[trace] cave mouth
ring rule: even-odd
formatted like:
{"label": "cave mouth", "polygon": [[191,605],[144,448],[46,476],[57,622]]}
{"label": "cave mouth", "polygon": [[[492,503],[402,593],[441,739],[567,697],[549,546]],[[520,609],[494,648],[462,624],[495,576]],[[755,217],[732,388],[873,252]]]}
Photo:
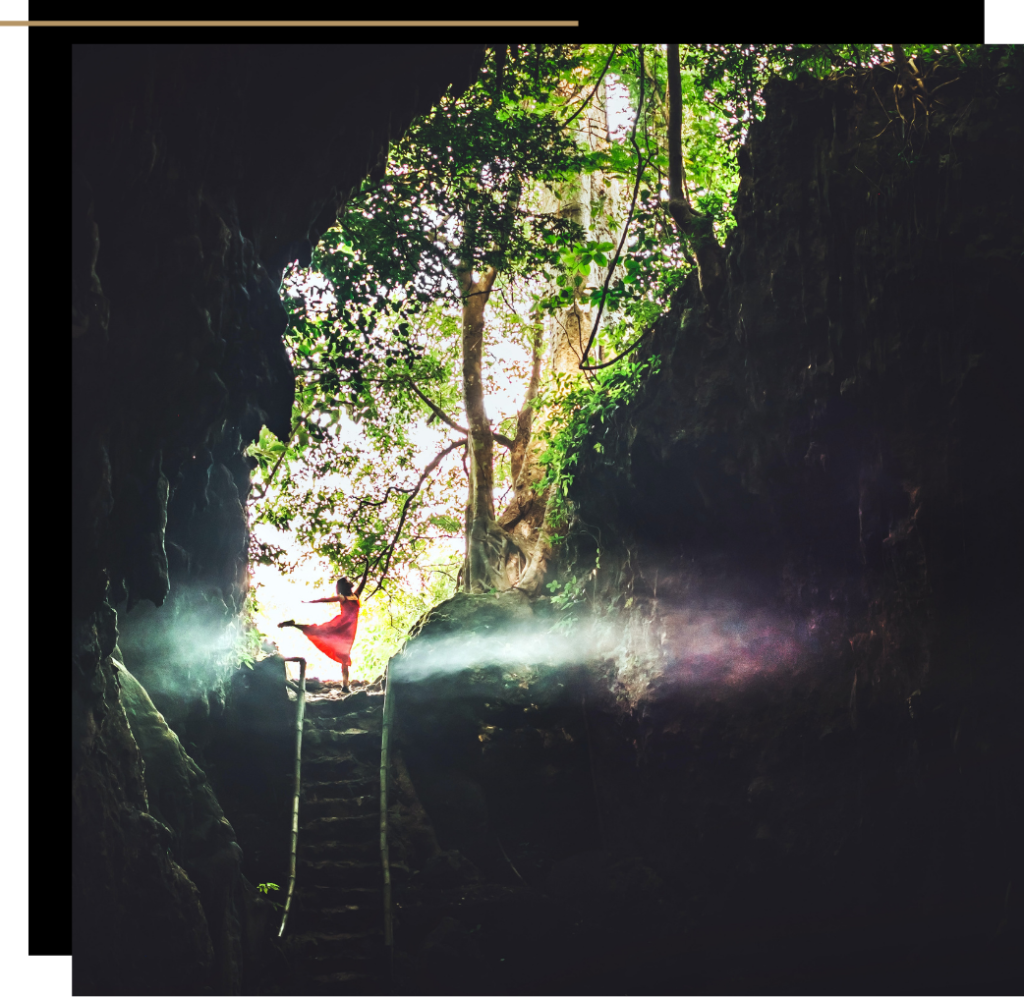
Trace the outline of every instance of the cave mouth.
{"label": "cave mouth", "polygon": [[[637,354],[665,360],[628,400],[586,429],[571,491],[581,525],[566,538],[562,598],[489,593],[434,599],[402,653],[347,692],[310,676],[304,697],[289,649],[249,641],[243,627],[252,558],[247,510],[263,428],[287,441],[297,396],[279,277],[290,260],[307,261],[346,196],[381,164],[409,121],[498,61],[497,46],[76,47],[74,58],[73,288],[73,735],[75,991],[80,993],[505,992],[721,992],[960,989],[1019,991],[1021,759],[1018,615],[1022,529],[1006,498],[1020,491],[1020,338],[1010,336],[1023,256],[1020,189],[1008,164],[1021,162],[1019,63],[1009,56],[949,81],[913,158],[866,82],[895,80],[892,66],[848,77],[780,82],[747,143],[723,294],[710,302],[694,272],[677,286]],[[281,76],[327,94],[324,143],[296,157],[274,127],[292,111]],[[296,886],[287,931],[279,935],[290,862],[297,726],[302,746]],[[380,815],[383,767],[394,949],[386,952]]]}

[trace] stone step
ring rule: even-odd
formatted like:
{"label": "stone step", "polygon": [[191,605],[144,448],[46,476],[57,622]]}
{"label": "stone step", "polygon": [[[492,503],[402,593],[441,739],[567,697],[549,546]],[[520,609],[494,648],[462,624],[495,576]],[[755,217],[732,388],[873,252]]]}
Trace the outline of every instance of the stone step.
{"label": "stone step", "polygon": [[[379,815],[371,812],[357,815],[341,817],[326,816],[309,819],[301,825],[299,834],[300,840],[310,841],[333,840],[358,841],[373,841],[379,832]],[[300,818],[304,816],[300,804]]]}
{"label": "stone step", "polygon": [[342,997],[349,995],[364,995],[368,997],[390,993],[390,985],[386,981],[386,976],[382,974],[371,974],[352,972],[338,972],[306,978],[302,992],[310,997],[320,997],[320,995],[336,995]]}
{"label": "stone step", "polygon": [[336,947],[341,946],[350,948],[355,952],[362,952],[377,956],[383,948],[383,926],[378,926],[368,930],[341,930],[308,928],[301,931],[289,932],[294,943],[304,948],[311,947]]}
{"label": "stone step", "polygon": [[378,711],[382,711],[384,697],[382,693],[371,693],[360,691],[339,699],[313,699],[307,701],[305,710],[308,716],[317,717],[338,717],[372,708]]}
{"label": "stone step", "polygon": [[358,728],[348,728],[344,730],[326,729],[312,729],[304,730],[303,741],[303,757],[312,757],[318,754],[333,751],[353,751],[361,756],[371,750],[379,756],[380,750],[380,732]]}
{"label": "stone step", "polygon": [[302,859],[310,861],[317,861],[331,859],[338,859],[356,861],[371,861],[380,856],[379,842],[373,839],[360,841],[346,841],[332,840],[304,842],[300,833],[298,856]]}
{"label": "stone step", "polygon": [[365,796],[379,796],[379,768],[376,773],[357,776],[351,779],[333,780],[319,780],[312,778],[307,779],[304,771],[302,782],[302,798],[305,803],[311,803],[323,800],[350,799]]}
{"label": "stone step", "polygon": [[[378,899],[376,906],[369,906],[369,897],[361,896],[358,890],[341,891],[331,890],[336,897],[343,892],[350,898],[358,902],[340,904],[336,899],[324,901],[336,905],[319,908],[308,907],[297,901],[294,909],[289,918],[289,930],[337,932],[366,930],[370,926],[383,925],[382,900]],[[318,888],[318,892],[328,892],[323,888]],[[374,891],[380,896],[381,890]]]}
{"label": "stone step", "polygon": [[357,972],[369,975],[382,975],[386,967],[386,951],[371,958],[347,954],[342,950],[331,952],[327,951],[319,952],[313,956],[300,955],[303,975],[309,977],[315,977],[336,972]]}
{"label": "stone step", "polygon": [[324,975],[337,971],[367,971],[373,968],[374,963],[381,963],[386,954],[383,933],[383,924],[375,930],[354,932],[305,931],[292,935],[290,944],[297,949],[306,975]]}
{"label": "stone step", "polygon": [[[346,782],[355,779],[370,779],[373,773],[373,762],[361,760],[350,752],[342,754],[336,754],[324,757],[302,758],[302,773],[304,782],[308,779],[313,782]],[[378,778],[379,776],[379,760],[378,762]]]}
{"label": "stone step", "polygon": [[353,817],[368,814],[379,813],[380,802],[379,793],[375,794],[371,793],[357,796],[313,799],[304,801],[301,810],[302,816],[307,819],[330,817]]}
{"label": "stone step", "polygon": [[327,911],[339,912],[346,911],[358,911],[362,918],[369,919],[367,923],[372,923],[373,917],[382,916],[383,902],[382,882],[377,882],[370,886],[340,886],[306,882],[300,880],[296,887],[297,915],[304,920],[308,917],[316,917]]}
{"label": "stone step", "polygon": [[[359,886],[382,888],[383,871],[379,861],[374,861],[339,859],[324,859],[310,860],[299,858],[297,862],[297,879],[310,884],[348,888]],[[408,878],[409,870],[403,863],[391,862],[390,866],[392,882],[401,882]]]}
{"label": "stone step", "polygon": [[382,721],[382,710],[372,708],[341,715],[337,715],[322,712],[304,716],[304,730],[311,729],[324,730],[328,729],[343,730],[347,728],[370,729],[375,725],[379,728]]}

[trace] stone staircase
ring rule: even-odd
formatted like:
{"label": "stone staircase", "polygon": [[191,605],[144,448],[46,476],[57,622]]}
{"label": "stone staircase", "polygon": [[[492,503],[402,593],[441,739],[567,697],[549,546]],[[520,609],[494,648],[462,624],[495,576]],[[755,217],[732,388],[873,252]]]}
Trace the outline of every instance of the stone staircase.
{"label": "stone staircase", "polygon": [[[380,764],[383,693],[373,690],[354,693],[339,700],[307,695],[303,740],[302,784],[296,888],[286,934],[297,994],[388,994],[390,971],[385,950],[381,860],[379,846]],[[393,874],[407,872],[402,864],[392,863]]]}

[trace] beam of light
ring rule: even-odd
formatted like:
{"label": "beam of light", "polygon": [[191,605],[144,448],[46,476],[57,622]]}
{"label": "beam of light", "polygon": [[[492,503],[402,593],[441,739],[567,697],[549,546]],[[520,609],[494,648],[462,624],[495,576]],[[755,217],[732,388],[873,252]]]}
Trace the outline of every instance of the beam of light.
{"label": "beam of light", "polygon": [[496,624],[483,623],[452,633],[428,633],[411,639],[402,653],[391,660],[396,682],[414,682],[444,674],[451,674],[474,668],[500,667],[504,668],[557,667],[586,661],[592,648],[596,646],[591,626],[582,626],[569,635],[552,631],[538,622],[524,621],[516,623]]}
{"label": "beam of light", "polygon": [[391,660],[396,683],[409,683],[477,668],[532,669],[615,661],[620,678],[631,688],[646,687],[650,678],[661,677],[670,685],[698,689],[739,690],[754,679],[780,680],[798,673],[820,647],[823,621],[813,616],[795,617],[767,609],[746,607],[738,602],[721,602],[712,606],[660,601],[654,620],[628,616],[582,619],[566,632],[553,629],[536,619],[486,625],[466,618],[464,626],[452,632],[431,631],[410,640],[403,652]]}
{"label": "beam of light", "polygon": [[670,607],[663,612],[661,637],[665,674],[686,685],[720,685],[735,687],[742,685],[755,676],[783,676],[799,668],[808,644],[796,623],[765,609],[747,610],[739,604],[727,604],[712,608],[699,608],[685,605]]}
{"label": "beam of light", "polygon": [[176,583],[173,599],[158,608],[145,599],[128,612],[121,609],[118,614],[118,648],[124,659],[124,666],[134,674],[137,668],[149,693],[167,696],[185,702],[206,696],[208,692],[222,685],[225,678],[239,664],[240,624],[221,600],[208,592],[205,586]]}

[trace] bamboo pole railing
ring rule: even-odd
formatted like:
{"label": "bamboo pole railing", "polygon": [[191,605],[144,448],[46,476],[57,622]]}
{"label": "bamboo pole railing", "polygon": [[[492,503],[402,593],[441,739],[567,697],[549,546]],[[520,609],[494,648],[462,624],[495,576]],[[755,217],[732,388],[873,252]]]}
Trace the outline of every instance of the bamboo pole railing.
{"label": "bamboo pole railing", "polygon": [[299,805],[301,785],[301,752],[304,716],[305,696],[306,659],[301,657],[290,657],[283,660],[299,662],[300,672],[297,692],[296,737],[294,779],[289,878],[287,893],[278,937],[283,936],[293,896],[296,878]]}
{"label": "bamboo pole railing", "polygon": [[388,782],[390,758],[390,731],[394,706],[394,697],[389,664],[386,672],[383,710],[380,776],[380,844],[383,875],[383,897],[385,944],[388,953],[389,963],[393,963],[393,930],[391,892],[391,882],[388,841]]}

